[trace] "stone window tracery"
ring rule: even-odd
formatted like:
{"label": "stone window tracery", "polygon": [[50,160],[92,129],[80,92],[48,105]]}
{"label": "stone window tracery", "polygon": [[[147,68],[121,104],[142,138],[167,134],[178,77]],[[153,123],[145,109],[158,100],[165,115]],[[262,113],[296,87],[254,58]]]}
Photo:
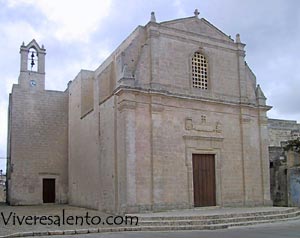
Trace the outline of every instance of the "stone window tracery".
{"label": "stone window tracery", "polygon": [[194,88],[198,88],[206,90],[208,89],[208,63],[204,55],[199,52],[195,52],[193,57],[192,60],[192,85]]}

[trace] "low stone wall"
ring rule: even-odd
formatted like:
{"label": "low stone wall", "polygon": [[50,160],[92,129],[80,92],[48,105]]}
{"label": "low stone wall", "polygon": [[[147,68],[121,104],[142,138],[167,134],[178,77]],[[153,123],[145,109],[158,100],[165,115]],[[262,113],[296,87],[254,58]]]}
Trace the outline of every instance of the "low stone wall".
{"label": "low stone wall", "polygon": [[0,202],[5,202],[6,200],[6,196],[5,187],[0,185]]}

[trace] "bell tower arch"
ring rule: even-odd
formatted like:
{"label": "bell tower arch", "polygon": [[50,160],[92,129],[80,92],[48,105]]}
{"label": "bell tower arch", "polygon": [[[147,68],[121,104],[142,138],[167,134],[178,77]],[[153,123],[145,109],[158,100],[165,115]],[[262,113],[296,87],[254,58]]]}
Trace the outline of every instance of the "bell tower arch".
{"label": "bell tower arch", "polygon": [[34,39],[26,45],[23,43],[20,48],[20,53],[21,59],[20,66],[19,85],[23,88],[35,90],[45,90],[45,59],[46,51],[43,44],[41,48],[38,43]]}

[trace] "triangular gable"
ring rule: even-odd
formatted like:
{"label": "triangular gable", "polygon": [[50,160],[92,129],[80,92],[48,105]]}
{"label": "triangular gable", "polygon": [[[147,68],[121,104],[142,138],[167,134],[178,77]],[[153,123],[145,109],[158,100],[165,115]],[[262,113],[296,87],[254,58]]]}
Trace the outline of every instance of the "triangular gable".
{"label": "triangular gable", "polygon": [[189,32],[191,32],[207,36],[214,38],[228,41],[232,42],[233,40],[229,38],[229,36],[225,34],[206,20],[203,18],[200,19],[196,17],[187,17],[189,18],[184,18],[160,23],[161,25]]}
{"label": "triangular gable", "polygon": [[45,51],[45,49],[43,47],[41,48],[38,43],[37,43],[35,39],[34,39],[25,46],[23,42],[22,48],[28,49],[33,48],[37,51],[39,52],[40,51]]}

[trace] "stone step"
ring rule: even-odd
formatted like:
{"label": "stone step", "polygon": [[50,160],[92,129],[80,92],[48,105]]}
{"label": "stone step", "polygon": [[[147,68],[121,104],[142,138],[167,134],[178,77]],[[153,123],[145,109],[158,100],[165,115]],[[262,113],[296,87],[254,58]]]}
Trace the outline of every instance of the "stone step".
{"label": "stone step", "polygon": [[283,214],[273,214],[262,216],[257,216],[235,217],[226,218],[212,219],[186,219],[180,220],[176,219],[162,220],[158,221],[156,220],[140,221],[139,224],[141,226],[167,226],[174,225],[172,226],[189,225],[213,225],[220,224],[233,223],[257,221],[278,220],[290,218],[294,218],[300,216],[300,211],[296,211],[296,212],[287,213]]}
{"label": "stone step", "polygon": [[[170,220],[152,221],[142,222],[137,226],[113,227],[103,227],[87,229],[70,230],[50,231],[26,232],[22,232],[0,237],[22,237],[27,236],[54,235],[81,234],[111,232],[136,231],[172,231],[195,230],[208,230],[225,229],[230,227],[243,226],[247,226],[270,223],[283,222],[295,220],[300,218],[300,209],[289,209],[289,211],[283,210],[274,214],[274,212],[268,212],[268,215],[262,215],[261,212],[259,217],[255,212],[251,213],[247,213],[248,216],[240,217],[241,214],[229,214],[229,217],[224,217],[220,219],[208,219],[209,216],[205,216],[207,218],[203,220],[192,219],[188,220],[189,219],[180,220],[176,219]],[[198,218],[203,216],[196,216]],[[206,222],[203,224],[200,222]],[[233,216],[230,215],[237,215]]]}
{"label": "stone step", "polygon": [[228,225],[224,224],[219,224],[221,225],[191,225],[171,226],[173,225],[167,226],[169,225],[161,226],[138,226],[124,227],[104,228],[99,228],[99,232],[113,232],[132,231],[163,231],[182,230],[209,230],[224,229],[228,228]]}
{"label": "stone step", "polygon": [[263,224],[269,224],[279,222],[285,222],[290,221],[299,220],[300,218],[298,215],[297,217],[293,217],[284,219],[265,220],[257,221],[239,222],[231,223],[227,223],[225,224],[229,227],[246,226],[256,225]]}
{"label": "stone step", "polygon": [[110,231],[110,232],[131,231],[173,231],[194,230],[211,230],[222,229],[226,229],[230,227],[243,226],[248,226],[261,224],[281,222],[290,221],[300,218],[289,218],[287,219],[268,220],[254,221],[241,222],[229,223],[222,224],[208,225],[169,225],[157,226],[153,225],[130,227],[119,227],[111,228],[108,230],[104,228],[103,230],[99,228],[99,232],[105,232]]}
{"label": "stone step", "polygon": [[207,215],[186,215],[166,216],[160,216],[159,214],[155,214],[152,216],[148,214],[146,215],[131,214],[132,217],[133,216],[138,216],[140,222],[147,221],[153,221],[174,220],[201,220],[222,219],[230,218],[249,217],[256,217],[272,215],[279,215],[290,214],[299,211],[299,209],[297,208],[288,208],[284,210],[272,211],[255,212],[237,213],[231,213]]}

